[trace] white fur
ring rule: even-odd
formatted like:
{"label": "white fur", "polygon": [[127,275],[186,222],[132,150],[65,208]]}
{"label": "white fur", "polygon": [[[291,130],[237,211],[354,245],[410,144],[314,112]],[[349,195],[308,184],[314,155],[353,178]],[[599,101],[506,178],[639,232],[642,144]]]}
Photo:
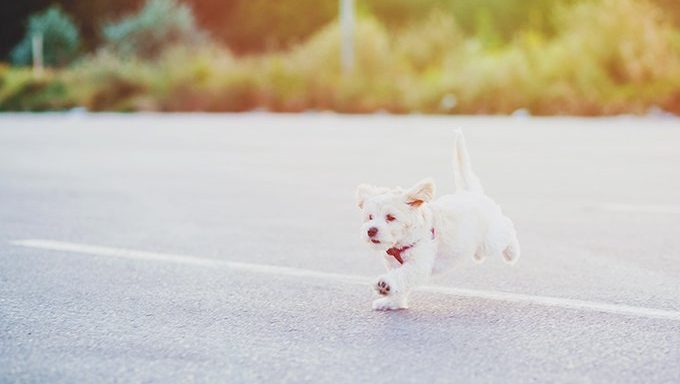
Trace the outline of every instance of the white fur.
{"label": "white fur", "polygon": [[[520,254],[519,245],[513,223],[502,212],[500,207],[485,194],[478,179],[472,170],[463,135],[457,130],[454,151],[454,173],[456,181],[456,192],[434,200],[435,184],[429,179],[422,180],[410,189],[375,187],[363,184],[357,188],[357,204],[361,208],[364,222],[361,228],[361,236],[373,249],[382,253],[388,272],[378,277],[373,286],[382,297],[373,302],[374,310],[389,310],[407,308],[409,293],[416,287],[425,283],[432,273],[442,272],[450,268],[455,260],[468,257],[480,263],[487,257],[499,257],[511,264],[516,262]],[[407,246],[412,246],[402,253],[403,265],[385,252],[391,248],[401,248]],[[378,229],[373,238],[368,235],[371,228]],[[395,220],[388,220],[390,214]],[[433,239],[432,228],[435,234]]]}

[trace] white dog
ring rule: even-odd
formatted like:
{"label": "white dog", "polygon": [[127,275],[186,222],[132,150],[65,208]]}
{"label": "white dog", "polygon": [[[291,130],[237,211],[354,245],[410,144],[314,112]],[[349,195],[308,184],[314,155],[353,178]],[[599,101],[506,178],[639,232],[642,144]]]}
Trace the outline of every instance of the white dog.
{"label": "white dog", "polygon": [[471,257],[478,262],[482,262],[486,256],[500,257],[511,265],[519,258],[520,250],[514,226],[510,219],[503,215],[500,207],[484,193],[478,178],[472,171],[463,135],[456,130],[454,152],[454,172],[456,184],[456,193],[433,200],[435,187],[431,179],[425,179],[409,189],[375,187],[363,184],[357,187],[357,204],[362,211],[364,222],[361,228],[361,236],[373,249],[382,252],[388,272],[378,278],[373,286],[382,297],[373,302],[373,310],[385,310],[407,308],[409,292],[427,281],[430,275],[450,268],[454,261],[463,257]]}

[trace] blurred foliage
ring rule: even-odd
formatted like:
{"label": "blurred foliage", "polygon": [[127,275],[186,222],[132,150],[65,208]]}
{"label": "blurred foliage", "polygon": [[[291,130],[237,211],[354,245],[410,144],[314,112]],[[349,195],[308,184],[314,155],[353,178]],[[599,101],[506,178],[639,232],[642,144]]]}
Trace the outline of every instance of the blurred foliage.
{"label": "blurred foliage", "polygon": [[426,18],[403,27],[399,33],[395,34],[394,43],[395,54],[416,71],[423,71],[440,67],[450,57],[464,45],[465,35],[453,17],[448,13],[433,9]]}
{"label": "blurred foliage", "polygon": [[123,57],[133,56],[147,58],[156,58],[166,47],[180,44],[191,45],[199,43],[206,39],[206,35],[196,25],[191,8],[174,0],[148,0],[138,13],[130,15],[116,22],[107,23],[102,29],[102,34],[105,48]]}
{"label": "blurred foliage", "polygon": [[62,0],[58,1],[50,0],[43,0],[52,3],[59,3],[67,13],[73,16],[81,30],[81,34],[85,48],[91,51],[97,48],[101,41],[101,29],[102,25],[111,20],[119,19],[143,6],[144,0]]}
{"label": "blurred foliage", "polygon": [[33,111],[56,110],[71,108],[77,105],[75,100],[69,96],[68,86],[61,78],[58,74],[49,71],[42,77],[36,78],[30,70],[24,69],[10,69],[6,67],[0,67],[0,111]]}
{"label": "blurred foliage", "polygon": [[216,40],[224,42],[233,51],[241,53],[278,50],[288,48],[303,41],[328,23],[336,18],[338,10],[338,0],[232,0],[228,1],[220,0],[191,0],[197,18],[201,25],[205,26]]}
{"label": "blurred foliage", "polygon": [[114,18],[120,17],[123,13],[132,11],[140,5],[142,0],[21,0],[19,1],[4,1],[0,13],[0,61],[8,56],[10,50],[16,46],[24,35],[24,30],[30,15],[41,12],[54,5],[59,5],[68,14],[72,16],[75,23],[81,32],[82,45],[88,50],[94,49],[99,42],[99,30],[102,22]]}
{"label": "blurred foliage", "polygon": [[12,51],[10,55],[12,63],[16,65],[28,65],[32,63],[33,49],[33,38],[36,36],[41,36],[43,40],[43,44],[44,65],[61,66],[69,63],[75,58],[80,44],[80,35],[75,25],[69,16],[64,13],[59,7],[53,6],[45,11],[34,15],[30,17],[28,23],[25,35],[21,41]]}
{"label": "blurred foliage", "polygon": [[51,3],[46,0],[24,0],[22,1],[9,1],[3,2],[0,14],[0,61],[4,61],[9,59],[9,54],[12,49],[17,46],[24,36],[29,15],[42,11]]}
{"label": "blurred foliage", "polygon": [[[252,53],[288,48],[306,39],[337,16],[338,0],[182,0],[193,9],[198,24],[210,34],[218,43],[226,45],[235,53]],[[354,0],[361,15],[375,17],[390,30],[427,18],[434,8],[455,16],[457,25],[469,36],[483,34],[488,37],[479,40],[488,46],[498,47],[500,43],[510,42],[522,30],[531,29],[550,35],[555,32],[554,15],[560,6],[572,4],[582,0]],[[81,31],[85,48],[92,51],[101,43],[100,29],[102,23],[137,11],[142,4],[143,0],[22,0],[5,2],[0,13],[0,61],[17,44],[28,15],[45,9],[52,4],[59,4],[67,13],[71,14]],[[650,0],[661,8],[668,17],[680,27],[680,0]]]}
{"label": "blurred foliage", "polygon": [[368,7],[374,15],[388,24],[399,26],[410,22],[416,19],[426,18],[433,8],[454,15],[458,25],[469,35],[487,34],[489,38],[507,41],[511,40],[517,31],[528,28],[539,30],[543,32],[553,32],[550,18],[556,6],[573,3],[573,0],[534,0],[530,1],[522,0],[367,0]]}
{"label": "blurred foliage", "polygon": [[[0,69],[0,108],[16,110],[57,109],[79,104],[91,110],[218,111],[241,111],[259,109],[278,111],[331,110],[353,113],[383,111],[398,113],[512,113],[522,108],[535,115],[573,114],[586,115],[630,113],[643,114],[657,107],[680,114],[680,31],[669,12],[650,0],[591,0],[518,2],[493,0],[447,2],[430,0],[431,5],[414,8],[411,17],[401,19],[380,12],[377,0],[369,0],[360,7],[355,33],[356,69],[350,74],[343,74],[339,66],[340,34],[337,22],[330,21],[296,45],[293,39],[271,44],[292,44],[287,50],[272,50],[245,56],[238,50],[229,50],[213,40],[191,45],[184,39],[159,39],[167,42],[143,49],[143,55],[102,49],[64,70],[50,72],[42,79],[34,79],[27,70],[7,68]],[[498,11],[511,4],[524,8],[521,21]],[[404,7],[396,14],[404,14],[414,2],[422,4],[427,0],[393,0],[394,8]],[[457,13],[470,6],[466,18]],[[506,25],[499,21],[506,17],[515,21]],[[138,20],[130,25],[147,25]],[[148,61],[147,50],[155,58]]]}
{"label": "blurred foliage", "polygon": [[[680,47],[677,43],[678,32],[655,6],[644,0],[588,0],[559,10],[555,22],[558,34],[550,40],[538,34],[529,32],[522,35],[510,46],[495,54],[485,54],[479,63],[481,68],[487,67],[488,72],[473,69],[460,79],[466,79],[476,94],[501,94],[502,98],[489,100],[480,112],[493,111],[510,112],[521,105],[536,113],[551,114],[573,111],[588,115],[626,113],[643,113],[654,105],[678,112],[677,100],[680,95]],[[479,104],[476,96],[469,103]]]}

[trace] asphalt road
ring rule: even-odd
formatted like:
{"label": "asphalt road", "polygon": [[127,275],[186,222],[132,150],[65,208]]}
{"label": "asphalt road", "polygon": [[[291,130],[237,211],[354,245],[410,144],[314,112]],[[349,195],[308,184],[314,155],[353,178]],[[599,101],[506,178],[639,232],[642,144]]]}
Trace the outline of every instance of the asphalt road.
{"label": "asphalt road", "polygon": [[[680,120],[624,117],[601,119],[539,119],[300,115],[45,115],[0,115],[0,382],[221,382],[522,383],[533,382],[604,383],[680,383]],[[354,203],[354,187],[360,182],[406,186],[428,175],[435,179],[440,194],[452,190],[451,129],[463,128],[475,168],[488,192],[515,222],[524,254],[513,268],[493,259],[479,266],[466,259],[453,271],[431,283],[437,287],[415,293],[409,310],[387,313],[370,311],[373,294],[365,281],[382,272],[381,260],[358,240],[359,215]]]}

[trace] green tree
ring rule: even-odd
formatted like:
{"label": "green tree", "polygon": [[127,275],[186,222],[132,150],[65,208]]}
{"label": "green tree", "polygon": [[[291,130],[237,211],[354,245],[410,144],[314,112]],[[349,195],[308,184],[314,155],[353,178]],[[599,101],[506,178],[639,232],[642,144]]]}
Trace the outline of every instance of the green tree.
{"label": "green tree", "polygon": [[193,45],[207,40],[207,36],[197,25],[190,7],[175,0],[148,0],[144,6],[138,13],[130,15],[118,21],[105,24],[101,29],[105,47],[122,56],[135,56],[145,58],[155,58],[166,48],[173,45]]}
{"label": "green tree", "polygon": [[71,18],[57,6],[53,6],[45,11],[32,15],[29,19],[27,28],[24,37],[14,49],[10,52],[10,58],[13,64],[18,65],[29,65],[32,61],[32,41],[34,36],[39,35],[43,36],[43,48],[44,64],[52,66],[62,66],[68,64],[77,56],[80,44],[80,35],[78,30]]}

